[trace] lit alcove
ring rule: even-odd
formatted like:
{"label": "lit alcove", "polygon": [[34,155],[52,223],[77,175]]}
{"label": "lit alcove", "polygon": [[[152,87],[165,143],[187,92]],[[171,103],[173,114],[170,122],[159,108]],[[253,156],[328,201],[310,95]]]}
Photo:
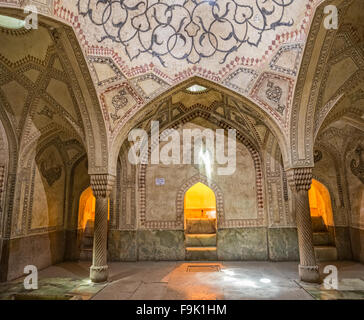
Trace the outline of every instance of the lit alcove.
{"label": "lit alcove", "polygon": [[[96,199],[93,194],[91,187],[89,187],[83,191],[80,197],[79,205],[78,226],[81,241],[80,246],[80,260],[90,261],[92,259],[93,243],[94,231],[95,213],[96,203]],[[108,214],[108,220],[109,218],[109,213]]]}
{"label": "lit alcove", "polygon": [[212,261],[217,259],[216,251],[217,247],[216,229],[217,231],[216,197],[214,191],[206,185],[200,182],[192,186],[185,194],[184,204],[186,249],[186,260],[208,260]]}
{"label": "lit alcove", "polygon": [[309,200],[311,216],[321,220],[321,218],[326,228],[329,226],[334,226],[333,216],[331,202],[331,198],[328,189],[321,183],[313,178],[311,188],[309,191]]}
{"label": "lit alcove", "polygon": [[79,205],[78,225],[79,229],[86,230],[86,228],[93,228],[93,226],[95,218],[95,211],[96,199],[93,194],[91,187],[90,187],[83,191],[81,195]]}
{"label": "lit alcove", "polygon": [[184,204],[185,211],[185,215],[186,219],[216,219],[216,199],[213,190],[204,184],[199,182],[193,186],[186,192],[185,197],[185,206]]}

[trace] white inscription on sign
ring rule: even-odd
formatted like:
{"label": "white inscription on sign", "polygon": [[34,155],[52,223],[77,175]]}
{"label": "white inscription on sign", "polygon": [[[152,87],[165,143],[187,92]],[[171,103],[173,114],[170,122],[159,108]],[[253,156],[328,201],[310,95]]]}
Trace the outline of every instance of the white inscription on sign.
{"label": "white inscription on sign", "polygon": [[163,178],[156,178],[156,185],[158,186],[165,185],[165,179]]}

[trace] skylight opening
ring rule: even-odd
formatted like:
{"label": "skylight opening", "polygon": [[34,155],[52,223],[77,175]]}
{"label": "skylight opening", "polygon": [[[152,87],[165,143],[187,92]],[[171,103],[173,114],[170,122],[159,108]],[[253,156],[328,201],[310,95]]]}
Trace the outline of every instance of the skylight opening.
{"label": "skylight opening", "polygon": [[197,84],[196,84],[186,89],[186,90],[193,93],[198,93],[203,92],[207,90],[207,88]]}
{"label": "skylight opening", "polygon": [[10,29],[20,29],[24,27],[25,26],[25,22],[26,21],[15,18],[7,16],[1,15],[0,16],[0,27],[2,27]]}

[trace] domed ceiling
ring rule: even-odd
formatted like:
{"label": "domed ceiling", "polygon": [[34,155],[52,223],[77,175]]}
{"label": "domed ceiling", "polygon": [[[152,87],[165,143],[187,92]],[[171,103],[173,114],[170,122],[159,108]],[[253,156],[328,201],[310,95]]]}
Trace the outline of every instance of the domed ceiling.
{"label": "domed ceiling", "polygon": [[137,113],[140,109],[162,93],[191,77],[200,77],[217,83],[248,98],[262,108],[281,129],[284,135],[289,136],[292,100],[296,81],[305,44],[313,17],[322,0],[174,0],[126,0],[122,1],[108,0],[80,0],[76,1],[56,0],[29,1],[13,0],[0,0],[0,6],[21,7],[35,4],[42,14],[72,26],[76,34],[87,59],[103,111],[110,137],[115,137],[127,121]]}
{"label": "domed ceiling", "polygon": [[[223,85],[249,98],[259,105],[274,118],[281,127],[288,129],[289,112],[295,80],[297,74],[311,15],[318,1],[306,1],[288,0],[276,1],[234,0],[204,1],[188,0],[172,1],[97,1],[79,0],[76,9],[67,1],[59,10],[76,11],[79,26],[83,33],[92,65],[100,86],[107,84],[115,79],[128,79],[131,104],[144,104],[172,86],[193,76],[199,76]],[[113,106],[108,103],[109,113],[115,114]],[[111,121],[117,123],[115,115]],[[101,60],[100,56],[109,57]]]}

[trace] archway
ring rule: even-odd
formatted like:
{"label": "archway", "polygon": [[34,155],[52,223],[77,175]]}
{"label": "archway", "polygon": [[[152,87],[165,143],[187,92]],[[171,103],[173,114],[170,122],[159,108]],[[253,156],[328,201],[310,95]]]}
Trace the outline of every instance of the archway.
{"label": "archway", "polygon": [[[78,228],[80,235],[81,241],[81,245],[80,260],[91,260],[92,258],[93,243],[94,231],[95,211],[96,205],[96,199],[93,194],[92,188],[89,187],[83,191],[80,197],[79,203],[78,222]],[[108,219],[109,221],[110,211],[108,207]]]}
{"label": "archway", "polygon": [[186,192],[184,202],[184,207],[185,219],[216,219],[216,198],[213,190],[204,184],[199,182],[194,185]]}
{"label": "archway", "polygon": [[331,198],[328,189],[321,183],[313,178],[311,188],[309,191],[309,197],[310,209],[311,217],[315,217],[323,221],[324,226],[325,226],[327,230],[329,226],[334,226],[334,223],[331,202]]}
{"label": "archway", "polygon": [[309,200],[313,234],[313,241],[315,254],[317,261],[332,261],[337,260],[337,249],[335,245],[335,239],[334,224],[330,194],[327,188],[317,180],[313,179],[311,187],[309,191]]}
{"label": "archway", "polygon": [[186,243],[186,256],[187,260],[212,260],[216,259],[216,238],[217,226],[216,203],[216,197],[214,191],[206,185],[200,182],[198,182],[188,189],[185,194],[184,201],[184,220]]}
{"label": "archway", "polygon": [[90,187],[83,191],[83,192],[80,197],[79,207],[78,224],[78,228],[85,231],[89,228],[92,227],[93,229],[93,225],[95,217],[95,211],[96,199],[93,194],[91,187]]}

